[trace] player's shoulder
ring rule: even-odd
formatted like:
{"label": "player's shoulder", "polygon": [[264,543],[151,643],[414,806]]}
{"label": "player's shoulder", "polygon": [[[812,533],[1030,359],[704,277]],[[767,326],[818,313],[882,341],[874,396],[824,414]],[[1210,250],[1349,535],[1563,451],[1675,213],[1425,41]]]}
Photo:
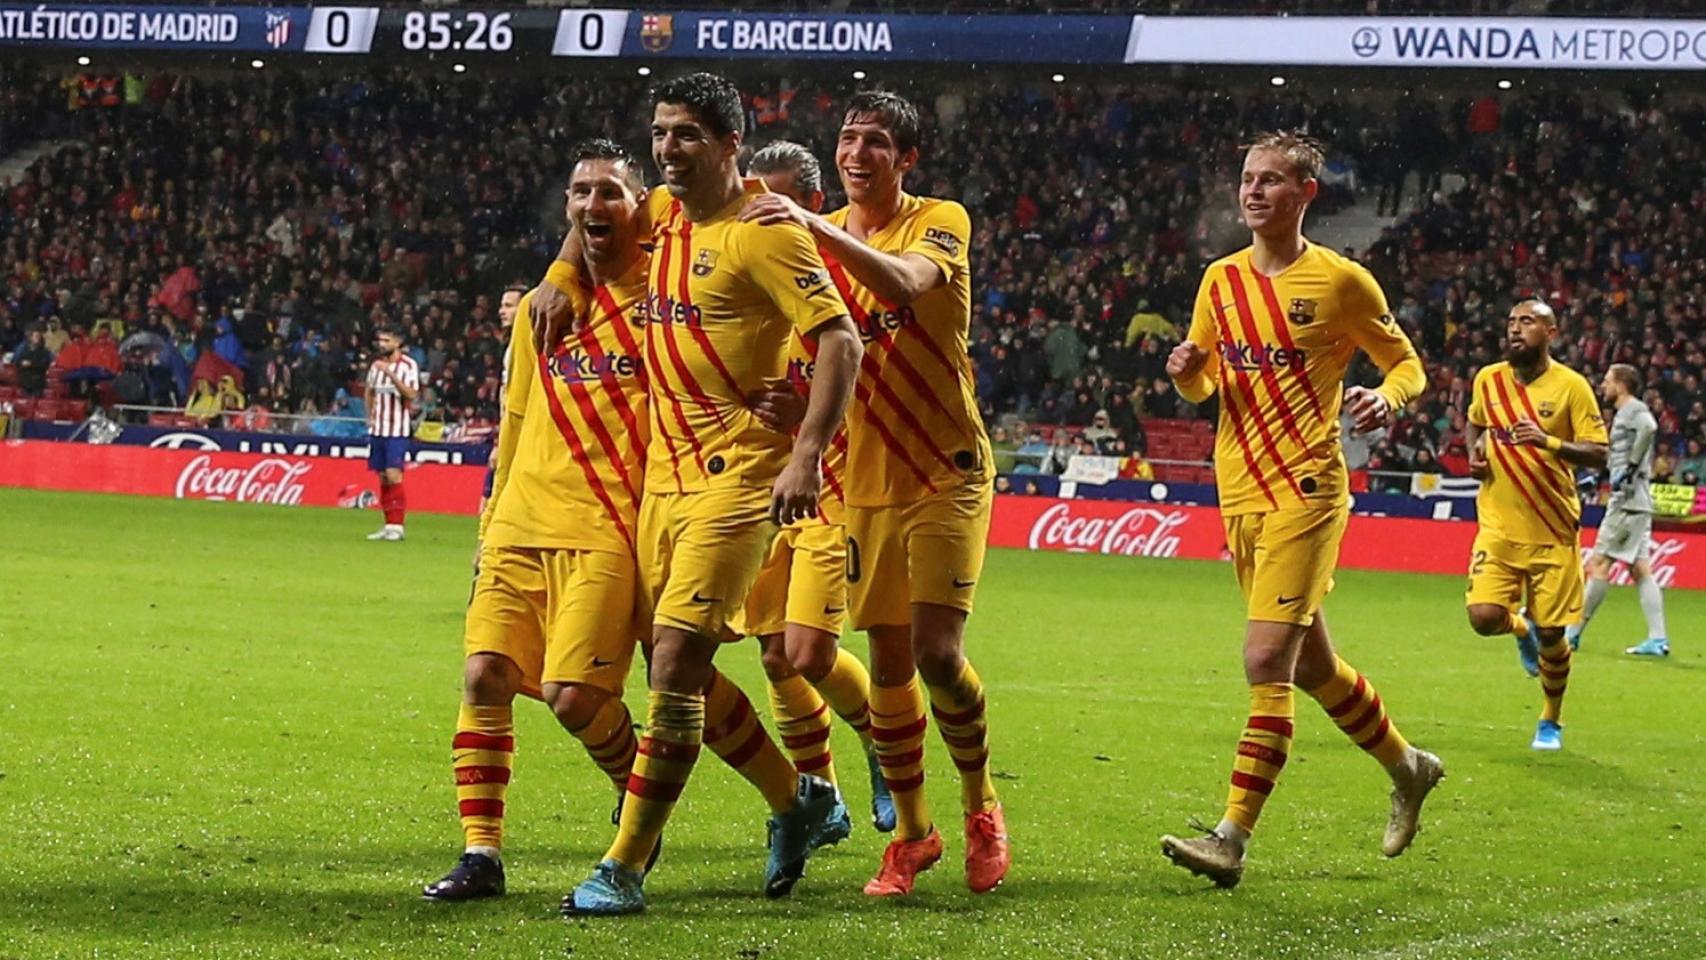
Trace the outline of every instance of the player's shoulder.
{"label": "player's shoulder", "polygon": [[675,206],[676,200],[666,187],[659,185],[651,188],[645,197],[644,206],[649,217],[655,226],[671,213]]}
{"label": "player's shoulder", "polygon": [[1573,392],[1585,392],[1591,397],[1594,393],[1593,388],[1587,377],[1578,371],[1554,359],[1552,365],[1560,375],[1560,382],[1569,390]]}
{"label": "player's shoulder", "polygon": [[903,216],[920,223],[969,224],[970,218],[968,212],[962,204],[952,199],[924,196],[908,195],[907,208],[903,210]]}
{"label": "player's shoulder", "polygon": [[1248,264],[1253,248],[1247,245],[1224,255],[1212,261],[1205,267],[1204,272],[1205,277],[1222,273],[1228,266],[1243,268]]}
{"label": "player's shoulder", "polygon": [[1476,373],[1472,382],[1477,385],[1502,373],[1508,373],[1510,369],[1509,361],[1496,361],[1480,368]]}
{"label": "player's shoulder", "polygon": [[1316,268],[1331,278],[1335,285],[1341,288],[1353,288],[1361,290],[1378,287],[1378,283],[1368,268],[1359,261],[1324,245],[1313,244],[1311,248],[1315,252]]}

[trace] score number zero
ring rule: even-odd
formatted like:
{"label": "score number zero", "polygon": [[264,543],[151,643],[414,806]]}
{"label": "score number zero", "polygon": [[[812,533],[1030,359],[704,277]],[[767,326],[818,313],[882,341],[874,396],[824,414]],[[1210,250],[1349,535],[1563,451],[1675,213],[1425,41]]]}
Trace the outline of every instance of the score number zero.
{"label": "score number zero", "polygon": [[552,55],[570,57],[617,57],[621,54],[631,12],[624,10],[598,9],[560,10]]}
{"label": "score number zero", "polygon": [[448,11],[411,11],[403,18],[402,47],[409,51],[445,51],[452,50],[506,52],[512,48],[514,39],[510,13],[489,14],[477,11],[468,11],[458,15]]}

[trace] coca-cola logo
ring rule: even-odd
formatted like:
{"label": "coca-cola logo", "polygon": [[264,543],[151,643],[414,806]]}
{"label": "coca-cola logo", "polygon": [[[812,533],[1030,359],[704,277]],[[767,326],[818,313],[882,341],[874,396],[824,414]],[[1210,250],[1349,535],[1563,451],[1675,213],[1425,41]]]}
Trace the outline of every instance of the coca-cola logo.
{"label": "coca-cola logo", "polygon": [[1187,521],[1189,515],[1181,510],[1164,510],[1149,506],[1134,506],[1116,517],[1075,516],[1073,502],[1056,503],[1043,512],[1032,526],[1028,542],[1031,549],[1060,550],[1134,556],[1173,558],[1179,556],[1180,540],[1176,533]]}
{"label": "coca-cola logo", "polygon": [[[1655,582],[1663,589],[1669,589],[1678,574],[1678,562],[1687,545],[1684,540],[1675,538],[1655,539],[1651,543],[1649,563]],[[1628,566],[1621,562],[1615,562],[1607,578],[1613,585],[1627,585],[1633,582]],[[1581,550],[1584,560],[1592,553],[1593,548],[1589,547]]]}
{"label": "coca-cola logo", "polygon": [[211,456],[203,454],[191,460],[180,473],[175,488],[175,496],[180,499],[230,500],[241,502],[299,506],[306,490],[299,480],[312,470],[312,464],[304,460],[289,460],[281,458],[265,458],[249,466],[222,467],[214,465]]}

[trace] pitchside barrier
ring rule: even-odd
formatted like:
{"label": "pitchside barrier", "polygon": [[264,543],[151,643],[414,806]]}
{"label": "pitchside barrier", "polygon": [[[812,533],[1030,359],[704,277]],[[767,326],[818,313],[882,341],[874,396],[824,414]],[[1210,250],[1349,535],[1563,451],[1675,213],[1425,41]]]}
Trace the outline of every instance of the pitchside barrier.
{"label": "pitchside barrier", "polygon": [[[72,443],[37,440],[11,440],[0,443],[0,487],[109,493],[292,506],[376,508],[377,480],[361,461],[344,457]],[[1159,558],[1228,559],[1218,511],[1212,506],[1009,494],[997,496],[989,543],[1002,547]],[[1352,517],[1341,555],[1341,566],[1354,569],[1463,574],[1476,528],[1473,522],[1357,514]],[[466,464],[411,463],[406,466],[411,510],[472,516],[480,500],[485,468]],[[1664,587],[1706,589],[1706,532],[1656,532],[1652,566]],[[1584,551],[1592,545],[1596,529],[1583,530]],[[1626,582],[1627,573],[1619,567],[1613,582]]]}

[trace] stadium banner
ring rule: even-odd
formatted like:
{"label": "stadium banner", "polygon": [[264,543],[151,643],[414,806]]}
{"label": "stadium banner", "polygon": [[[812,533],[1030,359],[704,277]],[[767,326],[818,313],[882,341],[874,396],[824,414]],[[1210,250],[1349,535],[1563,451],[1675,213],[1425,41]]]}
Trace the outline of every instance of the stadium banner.
{"label": "stadium banner", "polygon": [[[1173,559],[1230,560],[1218,510],[1199,506],[1000,495],[996,496],[989,538],[990,546]],[[1351,569],[1460,575],[1466,571],[1477,526],[1470,522],[1352,515],[1341,550],[1340,567]],[[1660,531],[1654,534],[1652,568],[1660,586],[1706,589],[1706,533]],[[1617,563],[1612,576],[1613,583],[1629,583],[1627,569]],[[1596,530],[1583,530],[1583,557],[1593,543]]]}
{"label": "stadium banner", "polygon": [[[327,457],[65,443],[12,439],[0,444],[0,486],[47,490],[107,493],[294,506],[378,508],[377,478],[362,461]],[[472,515],[478,507],[485,470],[470,465],[412,464],[405,469],[411,510]]]}
{"label": "stadium banner", "polygon": [[[366,436],[345,437],[306,436],[261,432],[248,432],[217,429],[126,425],[112,442],[116,444],[171,449],[180,449],[353,459],[365,461],[371,451]],[[411,439],[405,456],[406,462],[419,463],[486,465],[491,452],[489,444],[437,443]],[[81,428],[80,424],[43,421],[27,421],[22,424],[23,439],[67,441]]]}
{"label": "stadium banner", "polygon": [[1690,523],[1706,521],[1706,488],[1671,484],[1652,484],[1651,489],[1654,516]]}
{"label": "stadium banner", "polygon": [[1150,17],[1136,15],[1125,54],[1126,63],[1174,63],[1324,66],[1445,67],[1610,70],[1706,70],[1706,20],[1468,17]]}

